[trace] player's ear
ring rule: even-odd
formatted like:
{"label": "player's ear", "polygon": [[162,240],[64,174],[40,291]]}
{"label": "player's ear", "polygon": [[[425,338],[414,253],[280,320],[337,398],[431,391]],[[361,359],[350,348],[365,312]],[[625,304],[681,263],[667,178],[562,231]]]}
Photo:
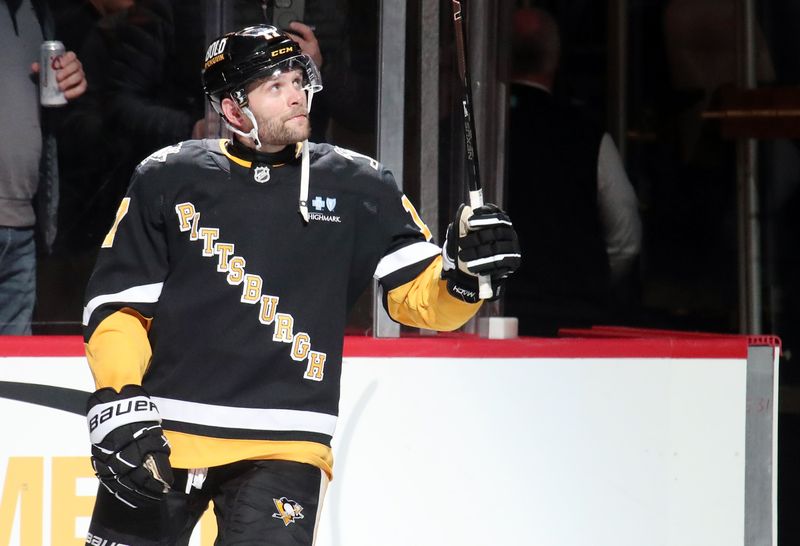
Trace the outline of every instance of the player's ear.
{"label": "player's ear", "polygon": [[225,97],[221,102],[221,106],[224,117],[235,129],[245,130],[249,122],[249,121],[243,113],[240,107],[230,98]]}

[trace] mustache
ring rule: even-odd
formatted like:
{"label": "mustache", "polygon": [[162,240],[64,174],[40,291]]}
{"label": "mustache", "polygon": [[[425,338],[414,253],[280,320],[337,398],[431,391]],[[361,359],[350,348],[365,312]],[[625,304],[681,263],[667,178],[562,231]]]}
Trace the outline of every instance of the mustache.
{"label": "mustache", "polygon": [[292,118],[300,115],[308,117],[308,111],[304,108],[298,108],[291,111],[284,117],[283,121],[287,121]]}

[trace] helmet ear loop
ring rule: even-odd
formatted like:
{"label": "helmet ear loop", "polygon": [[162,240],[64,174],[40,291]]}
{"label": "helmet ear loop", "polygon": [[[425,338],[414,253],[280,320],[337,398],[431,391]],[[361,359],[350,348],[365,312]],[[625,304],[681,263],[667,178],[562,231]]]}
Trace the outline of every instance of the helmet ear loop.
{"label": "helmet ear loop", "polygon": [[252,139],[255,145],[256,149],[261,150],[261,143],[258,134],[258,124],[253,113],[249,108],[248,103],[247,96],[242,88],[231,93],[229,96],[233,101],[240,112],[250,120],[252,127],[249,132],[245,132],[233,126],[226,116],[222,116],[227,127],[233,132],[243,137]]}
{"label": "helmet ear loop", "polygon": [[258,124],[256,120],[254,115],[247,105],[241,108],[241,110],[246,117],[251,121],[252,127],[249,133],[243,135],[252,139],[254,143],[257,150],[261,150],[261,143],[258,134]]}

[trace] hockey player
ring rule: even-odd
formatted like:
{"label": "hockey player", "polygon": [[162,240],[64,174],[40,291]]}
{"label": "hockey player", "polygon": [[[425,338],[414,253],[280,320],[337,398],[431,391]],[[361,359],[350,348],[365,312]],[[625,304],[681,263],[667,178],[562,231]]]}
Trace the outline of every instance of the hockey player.
{"label": "hockey player", "polygon": [[217,544],[312,545],[326,485],[332,474],[331,438],[337,418],[343,337],[348,310],[373,277],[381,282],[386,310],[394,320],[412,326],[444,330],[457,329],[478,310],[477,273],[490,275],[497,296],[504,278],[517,268],[521,257],[509,218],[494,205],[473,211],[463,205],[442,249],[433,243],[429,231],[387,170],[371,158],[334,146],[308,143],[308,114],[314,93],[323,87],[314,63],[289,36],[270,26],[254,26],[223,36],[208,46],[203,73],[205,94],[235,134],[234,140],[186,141],[156,152],[139,165],[103,245],[88,289],[84,316],[86,352],[98,389],[87,402],[93,464],[101,483],[90,527],[91,540],[129,545],[186,544],[196,522],[212,499],[218,524]]}

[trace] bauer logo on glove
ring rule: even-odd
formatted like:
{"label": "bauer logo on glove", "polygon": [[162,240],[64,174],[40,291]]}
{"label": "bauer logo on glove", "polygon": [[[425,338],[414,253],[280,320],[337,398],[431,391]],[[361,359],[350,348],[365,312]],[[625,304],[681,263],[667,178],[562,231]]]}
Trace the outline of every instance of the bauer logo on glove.
{"label": "bauer logo on glove", "polygon": [[87,416],[92,446],[92,465],[102,485],[119,500],[130,507],[137,508],[144,503],[158,501],[168,492],[173,481],[172,470],[169,461],[170,448],[161,428],[161,419],[155,404],[139,385],[125,385],[119,393],[110,388],[99,389],[90,397],[87,406]]}
{"label": "bauer logo on glove", "polygon": [[98,426],[102,425],[115,417],[114,428],[123,421],[130,422],[153,420],[158,420],[158,411],[155,403],[145,396],[140,396],[119,401],[96,405],[92,409],[92,414],[89,418],[89,429],[93,443],[102,439],[110,429],[105,427],[98,430]]}
{"label": "bauer logo on glove", "polygon": [[448,226],[445,242],[443,248],[443,266],[442,277],[447,280],[448,291],[455,297],[471,303],[478,302],[478,277],[485,275],[491,279],[492,301],[500,296],[504,280],[519,267],[521,260],[521,253],[516,232],[508,215],[494,204],[487,204],[474,210],[462,203],[457,211],[456,220]]}

